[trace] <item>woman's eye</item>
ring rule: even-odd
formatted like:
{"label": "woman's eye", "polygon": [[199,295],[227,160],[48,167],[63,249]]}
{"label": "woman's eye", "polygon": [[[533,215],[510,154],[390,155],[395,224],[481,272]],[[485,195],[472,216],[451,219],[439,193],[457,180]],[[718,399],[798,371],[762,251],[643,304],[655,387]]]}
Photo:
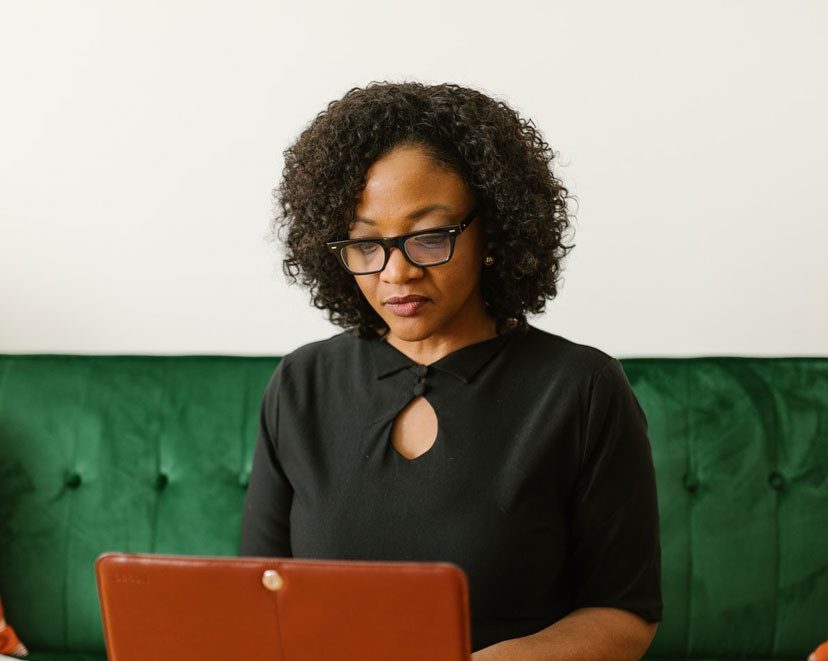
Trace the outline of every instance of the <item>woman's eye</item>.
{"label": "woman's eye", "polygon": [[442,235],[435,234],[433,235],[424,235],[416,238],[417,243],[421,246],[427,248],[434,248],[439,247],[443,244],[445,239]]}
{"label": "woman's eye", "polygon": [[361,243],[360,244],[356,244],[356,248],[362,253],[367,255],[372,253],[376,251],[379,247],[376,243]]}

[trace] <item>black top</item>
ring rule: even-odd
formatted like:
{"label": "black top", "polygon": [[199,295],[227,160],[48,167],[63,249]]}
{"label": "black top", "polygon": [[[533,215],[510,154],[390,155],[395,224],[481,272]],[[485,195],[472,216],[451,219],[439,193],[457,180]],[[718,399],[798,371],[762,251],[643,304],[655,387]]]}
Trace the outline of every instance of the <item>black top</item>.
{"label": "black top", "polygon": [[[601,351],[530,326],[526,335],[499,336],[460,349],[425,367],[381,339],[360,339],[348,331],[302,346],[283,358],[267,386],[261,405],[260,426],[243,516],[240,555],[377,560],[450,561],[468,574],[473,650],[539,631],[578,607],[607,606],[629,610],[652,622],[661,620],[660,551],[656,487],[645,416],[618,360]],[[390,432],[395,416],[421,391],[436,413],[439,428],[433,447],[412,461],[392,447]]]}

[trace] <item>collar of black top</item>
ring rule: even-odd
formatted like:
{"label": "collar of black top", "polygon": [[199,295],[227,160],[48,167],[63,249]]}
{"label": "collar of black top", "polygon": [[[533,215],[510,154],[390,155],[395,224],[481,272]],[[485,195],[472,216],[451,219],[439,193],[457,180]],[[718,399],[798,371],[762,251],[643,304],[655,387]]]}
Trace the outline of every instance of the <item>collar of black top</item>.
{"label": "collar of black top", "polygon": [[[476,374],[482,369],[507,342],[510,336],[506,335],[501,335],[459,349],[428,365],[429,369],[436,369],[453,375],[466,383],[471,382]],[[396,348],[379,337],[367,339],[374,364],[376,378],[381,379],[406,368],[411,368],[419,364],[407,356]]]}

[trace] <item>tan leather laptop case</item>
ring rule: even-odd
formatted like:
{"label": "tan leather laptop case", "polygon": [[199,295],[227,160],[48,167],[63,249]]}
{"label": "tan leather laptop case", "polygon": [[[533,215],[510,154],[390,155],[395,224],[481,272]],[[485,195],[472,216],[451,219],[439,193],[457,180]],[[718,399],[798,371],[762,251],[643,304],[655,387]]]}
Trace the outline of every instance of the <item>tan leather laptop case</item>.
{"label": "tan leather laptop case", "polygon": [[109,661],[468,661],[471,654],[467,577],[459,567],[450,563],[384,562],[237,557],[182,556],[131,553],[104,553],[97,558],[95,568]]}

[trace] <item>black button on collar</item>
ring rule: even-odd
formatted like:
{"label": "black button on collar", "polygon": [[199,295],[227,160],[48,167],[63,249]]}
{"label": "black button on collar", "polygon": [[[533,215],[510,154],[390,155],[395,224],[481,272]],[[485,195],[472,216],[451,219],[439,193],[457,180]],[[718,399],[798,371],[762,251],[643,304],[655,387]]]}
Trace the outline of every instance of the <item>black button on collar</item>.
{"label": "black button on collar", "polygon": [[699,479],[695,474],[691,473],[686,473],[683,479],[683,482],[685,487],[688,492],[693,493],[697,492],[699,487]]}
{"label": "black button on collar", "polygon": [[169,479],[167,475],[163,473],[161,473],[157,476],[155,484],[155,488],[160,491],[166,488],[169,482]]}
{"label": "black button on collar", "polygon": [[418,383],[414,385],[412,393],[417,396],[421,396],[426,390],[426,386],[422,383]]}
{"label": "black button on collar", "polygon": [[424,365],[417,365],[415,369],[415,374],[419,377],[425,377],[428,371],[428,366]]}
{"label": "black button on collar", "polygon": [[74,472],[66,476],[65,484],[68,488],[72,489],[76,489],[80,486],[82,481],[81,477],[78,473]]}

